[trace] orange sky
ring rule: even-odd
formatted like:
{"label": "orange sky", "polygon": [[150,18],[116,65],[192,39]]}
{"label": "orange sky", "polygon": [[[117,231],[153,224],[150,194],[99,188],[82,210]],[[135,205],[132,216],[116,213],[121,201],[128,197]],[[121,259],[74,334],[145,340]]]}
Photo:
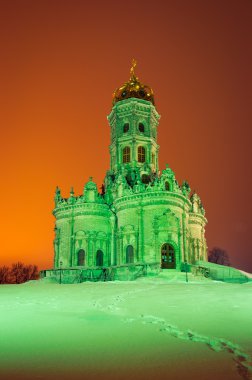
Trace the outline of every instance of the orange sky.
{"label": "orange sky", "polygon": [[208,247],[218,246],[228,251],[233,265],[252,272],[251,226],[252,208],[251,196],[252,182],[251,136],[252,36],[251,18],[252,4],[251,0],[203,1],[147,1],[99,1],[53,0],[47,1],[1,0],[0,5],[0,70],[1,182],[1,235],[0,264],[9,264],[18,260],[39,265],[40,269],[52,267],[54,218],[51,214],[55,187],[59,185],[66,197],[73,185],[79,194],[91,174],[100,186],[109,164],[108,148],[110,133],[106,118],[110,111],[113,90],[129,78],[130,62],[134,56],[138,62],[136,73],[140,80],[152,86],[155,96],[157,110],[161,115],[158,137],[160,147],[160,167],[164,168],[166,162],[171,166],[180,182],[184,179],[198,192],[206,210]]}

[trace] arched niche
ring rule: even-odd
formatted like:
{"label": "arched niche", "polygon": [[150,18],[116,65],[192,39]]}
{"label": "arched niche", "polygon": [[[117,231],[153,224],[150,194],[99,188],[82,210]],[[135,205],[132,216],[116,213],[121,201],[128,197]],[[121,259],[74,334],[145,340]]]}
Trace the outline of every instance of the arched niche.
{"label": "arched niche", "polygon": [[80,266],[84,266],[85,264],[85,251],[82,249],[80,249],[77,254],[77,265]]}
{"label": "arched niche", "polygon": [[103,252],[100,250],[98,250],[96,254],[96,266],[100,266],[99,267],[103,266]]}
{"label": "arched niche", "polygon": [[132,245],[128,245],[126,248],[126,263],[134,263],[134,249]]}

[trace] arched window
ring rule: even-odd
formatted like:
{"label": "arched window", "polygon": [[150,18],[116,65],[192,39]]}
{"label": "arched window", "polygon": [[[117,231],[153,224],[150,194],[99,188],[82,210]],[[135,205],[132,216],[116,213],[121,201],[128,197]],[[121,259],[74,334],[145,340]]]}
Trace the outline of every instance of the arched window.
{"label": "arched window", "polygon": [[77,255],[77,261],[78,259],[77,265],[80,266],[84,266],[85,264],[85,252],[82,248],[81,251],[80,249]]}
{"label": "arched window", "polygon": [[126,249],[126,263],[133,263],[134,261],[134,249],[132,245],[128,245]]}
{"label": "arched window", "polygon": [[172,245],[166,243],[162,245],[161,250],[161,268],[166,269],[174,269],[176,268],[175,255],[175,251]]}
{"label": "arched window", "polygon": [[143,146],[139,146],[138,149],[138,162],[142,162],[141,163],[145,162],[145,148]]}
{"label": "arched window", "polygon": [[103,266],[103,252],[100,250],[98,250],[96,256],[96,266]]}
{"label": "arched window", "polygon": [[123,148],[123,163],[129,163],[130,161],[130,147],[127,146]]}
{"label": "arched window", "polygon": [[123,127],[123,132],[126,133],[129,131],[129,123],[125,123]]}
{"label": "arched window", "polygon": [[166,181],[165,184],[165,189],[166,191],[170,191],[170,185],[168,181]]}
{"label": "arched window", "polygon": [[144,129],[144,124],[143,123],[139,123],[138,127],[139,131],[139,132],[144,133],[145,127]]}

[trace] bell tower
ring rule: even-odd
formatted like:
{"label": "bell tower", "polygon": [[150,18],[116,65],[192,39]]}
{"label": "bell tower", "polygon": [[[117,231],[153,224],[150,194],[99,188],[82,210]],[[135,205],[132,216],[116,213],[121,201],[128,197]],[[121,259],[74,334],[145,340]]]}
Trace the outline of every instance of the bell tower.
{"label": "bell tower", "polygon": [[135,74],[136,61],[133,59],[130,71],[130,80],[114,91],[113,97],[113,107],[108,119],[111,129],[110,160],[110,171],[116,175],[120,173],[127,177],[132,170],[141,178],[142,182],[146,183],[150,182],[152,176],[157,174],[159,169],[158,158],[159,147],[157,144],[157,130],[158,122],[160,117],[155,108],[153,92],[149,86],[141,83]]}

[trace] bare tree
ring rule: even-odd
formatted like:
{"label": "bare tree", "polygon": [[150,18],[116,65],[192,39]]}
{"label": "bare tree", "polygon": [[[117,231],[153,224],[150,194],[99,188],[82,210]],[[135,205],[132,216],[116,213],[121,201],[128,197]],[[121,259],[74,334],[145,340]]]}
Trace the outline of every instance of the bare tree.
{"label": "bare tree", "polygon": [[18,284],[29,281],[30,280],[35,280],[39,278],[39,274],[38,269],[36,265],[25,265],[20,262],[19,262],[12,264],[12,266],[10,272],[11,283],[15,283]]}
{"label": "bare tree", "polygon": [[0,284],[5,284],[9,283],[10,279],[10,272],[9,267],[5,266],[1,267],[0,268]]}
{"label": "bare tree", "polygon": [[37,280],[39,277],[38,267],[35,265],[28,265],[24,267],[23,272],[23,282],[29,281],[32,280]]}
{"label": "bare tree", "polygon": [[209,250],[208,261],[210,262],[222,265],[229,266],[230,266],[230,262],[228,253],[224,250],[218,247],[214,247],[210,252]]}

